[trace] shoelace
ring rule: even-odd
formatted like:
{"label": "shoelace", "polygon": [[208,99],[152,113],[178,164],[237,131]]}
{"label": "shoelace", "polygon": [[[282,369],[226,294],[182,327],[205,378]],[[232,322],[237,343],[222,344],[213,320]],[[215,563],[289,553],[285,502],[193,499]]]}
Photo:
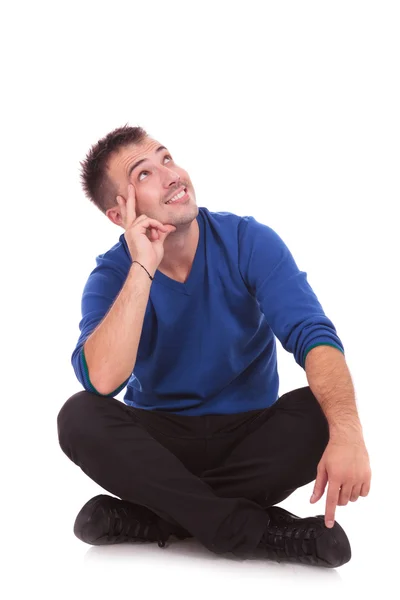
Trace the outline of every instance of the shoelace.
{"label": "shoelace", "polygon": [[288,558],[307,558],[312,557],[316,563],[318,559],[315,542],[316,536],[316,530],[311,527],[296,527],[291,524],[287,524],[273,525],[271,523],[263,535],[261,543],[262,547],[276,556],[283,559]]}
{"label": "shoelace", "polygon": [[107,540],[112,543],[129,541],[133,539],[141,541],[158,541],[158,547],[165,547],[168,537],[158,526],[156,520],[133,515],[129,514],[125,508],[119,507],[118,509],[114,508],[108,508],[108,515],[109,519],[108,526],[108,531]]}

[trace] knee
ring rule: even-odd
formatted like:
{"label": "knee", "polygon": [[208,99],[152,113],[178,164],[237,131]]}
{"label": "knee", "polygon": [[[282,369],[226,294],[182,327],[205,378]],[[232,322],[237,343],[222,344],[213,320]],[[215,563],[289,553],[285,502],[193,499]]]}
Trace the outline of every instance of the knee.
{"label": "knee", "polygon": [[329,426],[328,421],[322,409],[320,404],[313,393],[308,386],[308,392],[311,405],[310,412],[310,419],[314,425],[314,427],[317,439],[316,441],[318,445],[320,445],[323,450],[326,446],[328,444],[330,435],[329,432]]}
{"label": "knee", "polygon": [[329,441],[329,425],[321,406],[309,386],[294,390],[282,397],[281,409],[288,414],[288,421],[283,450],[286,459],[287,467],[276,474],[276,483],[280,489],[290,489],[299,487],[315,480],[318,464]]}
{"label": "knee", "polygon": [[329,441],[329,424],[320,404],[308,385],[304,390],[304,401],[307,407],[305,411],[306,416],[303,447],[299,453],[299,468],[298,472],[301,480],[298,485],[304,485],[312,481],[316,478],[318,464],[324,452]]}
{"label": "knee", "polygon": [[309,386],[302,388],[299,397],[303,414],[302,423],[302,434],[299,440],[300,444],[298,456],[303,473],[308,481],[315,479],[315,473],[319,461],[329,441],[329,425],[326,417],[318,401]]}
{"label": "knee", "polygon": [[89,414],[93,414],[93,408],[100,397],[93,393],[82,390],[69,398],[64,404],[60,410],[57,417],[57,427],[59,443],[64,452],[71,446],[76,438],[82,435],[87,435],[87,430],[88,426],[93,420]]}
{"label": "knee", "polygon": [[296,404],[300,409],[303,417],[301,421],[304,429],[303,436],[304,441],[308,442],[313,445],[316,449],[321,448],[325,448],[329,440],[329,427],[327,419],[317,399],[308,385],[293,392],[293,398]]}

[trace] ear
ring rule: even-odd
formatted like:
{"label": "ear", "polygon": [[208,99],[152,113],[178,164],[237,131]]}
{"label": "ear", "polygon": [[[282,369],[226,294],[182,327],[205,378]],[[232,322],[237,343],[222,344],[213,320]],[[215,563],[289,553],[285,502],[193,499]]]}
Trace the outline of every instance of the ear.
{"label": "ear", "polygon": [[106,217],[114,224],[123,228],[123,222],[120,210],[117,204],[116,206],[106,211]]}

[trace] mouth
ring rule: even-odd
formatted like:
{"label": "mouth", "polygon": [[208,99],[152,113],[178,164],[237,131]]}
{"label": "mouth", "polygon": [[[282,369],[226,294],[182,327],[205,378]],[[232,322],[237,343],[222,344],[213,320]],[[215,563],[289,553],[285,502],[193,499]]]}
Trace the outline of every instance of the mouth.
{"label": "mouth", "polygon": [[171,205],[176,204],[180,204],[186,202],[188,199],[188,192],[187,187],[183,187],[172,196],[165,204]]}

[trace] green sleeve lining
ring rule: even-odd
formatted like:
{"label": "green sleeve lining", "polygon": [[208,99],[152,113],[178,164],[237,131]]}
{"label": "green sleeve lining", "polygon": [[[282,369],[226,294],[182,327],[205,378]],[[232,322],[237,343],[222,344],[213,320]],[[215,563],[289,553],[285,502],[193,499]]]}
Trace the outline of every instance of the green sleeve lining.
{"label": "green sleeve lining", "polygon": [[344,354],[345,354],[343,350],[338,346],[337,345],[324,342],[320,342],[322,343],[317,343],[307,348],[304,354],[303,364],[305,365],[306,356],[310,350],[318,346],[324,346],[322,345],[333,347],[339,350]]}

